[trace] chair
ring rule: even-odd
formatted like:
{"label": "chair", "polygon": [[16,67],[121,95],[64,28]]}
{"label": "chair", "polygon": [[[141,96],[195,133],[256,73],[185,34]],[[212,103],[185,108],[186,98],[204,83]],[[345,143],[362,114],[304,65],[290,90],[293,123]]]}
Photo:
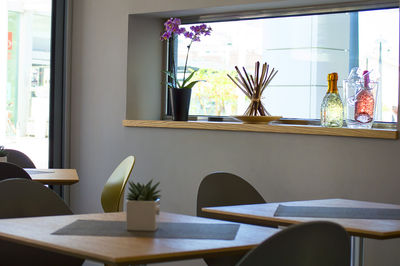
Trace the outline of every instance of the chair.
{"label": "chair", "polygon": [[[66,215],[72,214],[70,209],[58,195],[46,187],[39,183],[31,180],[17,178],[0,181],[0,218],[8,218],[31,217],[43,216]],[[7,241],[0,240],[0,257],[1,265],[56,265],[82,265],[84,260],[60,254]]]}
{"label": "chair", "polygon": [[22,168],[36,168],[34,164],[30,158],[27,155],[20,151],[11,149],[6,149],[4,150],[8,152],[7,157],[7,161],[15,164]]}
{"label": "chair", "polygon": [[[207,175],[201,182],[198,190],[197,201],[197,217],[216,218],[211,214],[206,213],[201,210],[204,207],[238,205],[262,203],[267,203],[264,199],[252,185],[240,177],[231,173],[221,172],[217,172]],[[233,265],[242,258],[243,254],[221,257],[208,257],[203,260],[209,265],[221,266],[226,265]]]}
{"label": "chair", "polygon": [[23,169],[20,167],[12,163],[10,163],[0,162],[0,180],[4,180],[10,178],[18,178],[31,179],[30,175]]}
{"label": "chair", "polygon": [[123,210],[123,199],[125,187],[130,175],[134,165],[135,160],[134,156],[129,156],[123,160],[113,172],[109,178],[104,186],[101,196],[101,202],[104,212],[117,212]]}
{"label": "chair", "polygon": [[263,242],[257,247],[249,252],[236,266],[330,266],[350,266],[350,240],[348,235],[344,228],[337,224],[331,222],[321,221],[315,221],[291,226],[277,233]]}
{"label": "chair", "polygon": [[200,210],[204,207],[226,206],[235,205],[253,204],[262,203],[267,203],[264,199],[253,186],[239,176],[230,173],[222,172],[208,174],[201,182],[198,190],[197,201],[197,216],[211,218],[215,218],[208,214],[203,212]]}

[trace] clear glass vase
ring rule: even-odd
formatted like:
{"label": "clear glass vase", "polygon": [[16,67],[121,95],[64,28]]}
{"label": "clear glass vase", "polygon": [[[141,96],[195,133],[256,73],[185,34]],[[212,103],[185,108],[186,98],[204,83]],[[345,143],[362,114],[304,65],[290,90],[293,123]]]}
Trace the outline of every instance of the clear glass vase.
{"label": "clear glass vase", "polygon": [[373,126],[374,119],[376,112],[376,104],[378,85],[380,83],[376,82],[370,81],[368,87],[361,86],[353,82],[349,82],[349,80],[344,80],[343,83],[345,99],[345,116],[347,127],[352,128],[365,128],[369,129]]}

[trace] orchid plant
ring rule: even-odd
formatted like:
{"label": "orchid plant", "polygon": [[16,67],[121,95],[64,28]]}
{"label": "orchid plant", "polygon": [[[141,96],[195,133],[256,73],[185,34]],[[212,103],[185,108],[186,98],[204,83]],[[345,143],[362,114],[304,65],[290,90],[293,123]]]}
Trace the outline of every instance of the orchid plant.
{"label": "orchid plant", "polygon": [[184,69],[183,78],[182,84],[180,84],[176,76],[176,70],[164,72],[171,78],[172,82],[168,82],[168,86],[174,88],[186,88],[190,89],[201,80],[191,81],[194,75],[197,70],[193,71],[186,77],[188,70],[187,66],[189,55],[190,49],[194,41],[195,42],[200,42],[200,37],[210,35],[212,30],[211,27],[204,24],[189,27],[191,28],[188,31],[185,27],[181,27],[181,20],[178,18],[170,18],[164,23],[165,29],[161,36],[161,41],[166,41],[175,35],[182,35],[186,38],[191,40],[187,46],[187,51]]}

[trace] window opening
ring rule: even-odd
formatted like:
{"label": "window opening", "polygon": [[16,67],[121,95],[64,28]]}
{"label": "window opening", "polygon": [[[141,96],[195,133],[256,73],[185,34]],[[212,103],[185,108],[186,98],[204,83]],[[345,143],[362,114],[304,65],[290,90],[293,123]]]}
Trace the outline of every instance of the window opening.
{"label": "window opening", "polygon": [[[342,82],[349,74],[351,68],[357,66],[374,71],[381,77],[379,90],[376,121],[397,122],[398,96],[399,20],[399,8],[387,9],[287,17],[247,19],[243,20],[215,22],[207,22],[213,29],[212,35],[203,39],[201,45],[192,46],[189,62],[190,69],[198,69],[195,79],[208,80],[196,85],[193,91],[189,115],[221,116],[242,115],[248,105],[248,101],[225,74],[235,75],[234,66],[245,67],[253,70],[255,61],[266,62],[280,71],[266,92],[263,101],[268,111],[273,115],[281,115],[286,118],[320,119],[320,106],[327,89],[326,75],[331,72],[339,72],[339,89],[342,96]],[[175,57],[178,72],[183,68],[186,52],[186,42],[180,37],[175,42],[174,49],[169,49],[170,55]]]}

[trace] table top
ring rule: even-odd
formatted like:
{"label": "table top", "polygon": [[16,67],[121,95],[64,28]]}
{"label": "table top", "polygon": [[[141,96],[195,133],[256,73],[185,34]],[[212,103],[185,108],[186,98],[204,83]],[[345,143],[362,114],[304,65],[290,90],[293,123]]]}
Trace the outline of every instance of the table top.
{"label": "table top", "polygon": [[[0,238],[65,254],[115,265],[122,264],[140,264],[205,257],[245,253],[278,231],[277,229],[244,224],[240,225],[235,240],[187,239],[177,239],[124,236],[92,236],[70,235],[55,235],[51,233],[79,219],[84,219],[110,221],[126,221],[126,213],[120,212],[118,213],[106,213],[26,218],[12,219],[0,219]],[[157,219],[160,222],[207,223],[230,223],[230,222],[170,213],[161,212]]]}
{"label": "table top", "polygon": [[75,183],[79,182],[79,178],[76,169],[34,169],[26,168],[23,170],[27,171],[30,176],[31,176],[32,180],[40,182],[44,184],[51,185],[71,185]]}
{"label": "table top", "polygon": [[330,207],[365,208],[385,208],[400,209],[400,205],[378,203],[372,202],[341,199],[324,199],[322,200],[313,200],[259,204],[217,207],[203,208],[202,210],[214,218],[238,222],[254,224],[266,226],[285,226],[310,221],[322,220],[335,222],[343,226],[350,235],[378,239],[400,238],[400,220],[366,219],[332,218],[288,217],[279,217],[273,216],[279,204],[290,206],[307,206]]}

